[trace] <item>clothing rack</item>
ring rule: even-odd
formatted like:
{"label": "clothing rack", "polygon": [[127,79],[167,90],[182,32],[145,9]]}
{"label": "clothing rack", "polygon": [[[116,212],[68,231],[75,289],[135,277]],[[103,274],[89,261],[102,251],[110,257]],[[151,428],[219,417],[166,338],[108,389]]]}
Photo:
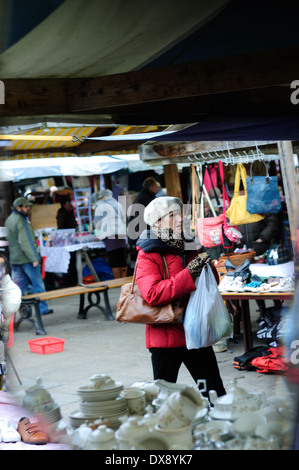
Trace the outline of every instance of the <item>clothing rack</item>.
{"label": "clothing rack", "polygon": [[222,147],[221,149],[203,152],[196,154],[188,155],[188,160],[195,164],[197,163],[201,164],[204,163],[209,164],[213,163],[217,163],[217,161],[222,161],[225,166],[229,165],[235,165],[239,163],[247,164],[257,160],[262,160],[266,159],[270,161],[279,159],[279,155],[265,155],[258,147],[257,143],[255,143],[255,150],[252,149],[249,151],[244,150],[240,152],[238,151],[232,151],[229,147],[228,141],[226,150]]}

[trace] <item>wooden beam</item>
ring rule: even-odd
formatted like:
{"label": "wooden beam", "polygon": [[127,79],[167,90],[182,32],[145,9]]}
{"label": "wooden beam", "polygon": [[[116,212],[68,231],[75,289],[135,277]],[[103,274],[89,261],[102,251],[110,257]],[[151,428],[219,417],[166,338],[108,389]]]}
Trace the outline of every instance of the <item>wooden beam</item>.
{"label": "wooden beam", "polygon": [[172,164],[164,166],[164,174],[165,182],[167,190],[167,195],[170,196],[177,197],[182,200],[182,193],[179,175],[178,171],[177,166],[176,164]]}
{"label": "wooden beam", "polygon": [[293,249],[296,239],[296,222],[295,217],[297,213],[298,195],[298,185],[296,177],[296,172],[294,163],[292,142],[288,141],[279,141],[278,144],[278,149],[280,157],[280,163],[282,174],[282,178],[285,195],[286,199],[286,203],[289,221],[290,225],[291,239],[293,244]]}
{"label": "wooden beam", "polygon": [[[156,143],[141,145],[139,148],[140,158],[145,161],[148,160],[159,160],[162,158],[170,158],[187,157],[190,155],[208,152],[225,152],[229,149],[230,151],[234,150],[249,149],[255,149],[256,145],[260,146],[268,146],[275,143],[274,141],[228,141],[194,141],[196,142],[166,143]],[[215,155],[215,159],[217,159],[217,155]]]}
{"label": "wooden beam", "polygon": [[2,116],[21,116],[55,114],[69,114],[104,110],[108,114],[112,112],[114,108],[119,111],[130,105],[167,101],[196,97],[206,97],[218,94],[223,94],[245,90],[260,89],[270,87],[287,84],[287,89],[291,82],[299,77],[299,46],[233,56],[206,60],[194,63],[176,65],[93,78],[79,79],[9,79],[4,81],[5,87],[5,105],[1,105],[0,112]]}
{"label": "wooden beam", "polygon": [[67,101],[69,110],[74,112],[100,109],[106,107],[121,106],[125,104],[144,103],[158,100],[163,101],[169,99],[207,95],[272,86],[292,82],[299,74],[299,46],[287,48],[206,60],[194,63],[182,64],[147,70],[96,78],[82,80],[78,79],[67,81]]}
{"label": "wooden beam", "polygon": [[67,109],[66,102],[66,79],[15,79],[11,80],[4,80],[5,88],[5,104],[0,107],[0,117],[18,115],[19,116],[47,114],[65,114]]}

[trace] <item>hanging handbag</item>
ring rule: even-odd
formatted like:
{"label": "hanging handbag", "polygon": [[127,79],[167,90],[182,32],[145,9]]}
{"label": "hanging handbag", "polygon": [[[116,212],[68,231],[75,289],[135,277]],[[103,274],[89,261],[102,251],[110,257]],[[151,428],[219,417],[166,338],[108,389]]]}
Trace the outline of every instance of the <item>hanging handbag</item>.
{"label": "hanging handbag", "polygon": [[[230,207],[226,211],[226,215],[232,225],[239,225],[253,223],[262,220],[265,216],[262,214],[251,214],[246,210],[247,199],[246,172],[245,167],[241,164],[237,164],[237,169],[235,178],[234,195],[231,201]],[[240,195],[240,182],[242,180],[244,191],[245,195]]]}
{"label": "hanging handbag", "polygon": [[281,208],[281,203],[278,188],[278,180],[277,176],[269,176],[269,169],[265,162],[262,161],[266,169],[266,176],[253,176],[252,172],[254,161],[251,165],[250,170],[250,177],[246,179],[247,187],[247,211],[252,214],[257,213],[263,214],[270,213],[278,213]]}
{"label": "hanging handbag", "polygon": [[219,163],[219,170],[222,183],[223,207],[223,211],[224,219],[222,229],[222,243],[224,248],[229,248],[233,247],[234,243],[239,243],[242,237],[242,235],[237,226],[232,225],[227,223],[227,219],[225,214],[226,210],[226,202],[228,207],[230,206],[230,202],[227,193],[224,182],[223,165],[221,161]]}
{"label": "hanging handbag", "polygon": [[[224,219],[224,213],[217,216],[208,194],[206,190],[205,185],[202,183],[203,179],[200,175],[198,175],[199,181],[202,188],[200,205],[201,211],[201,216],[197,219],[196,224],[198,237],[201,244],[206,248],[211,248],[222,244],[222,227]],[[213,215],[213,217],[205,217],[204,212],[203,193],[205,193],[206,198],[208,202]]]}
{"label": "hanging handbag", "polygon": [[[136,276],[137,260],[136,262],[132,282],[133,283],[124,284],[121,288],[121,292],[116,311],[116,320],[120,322],[131,323],[156,324],[161,324],[177,322],[184,309],[174,303],[160,306],[156,305],[150,305],[144,300],[136,283]],[[164,268],[169,279],[170,278],[167,264],[164,256],[162,256]],[[165,278],[165,271],[164,274],[164,279]]]}

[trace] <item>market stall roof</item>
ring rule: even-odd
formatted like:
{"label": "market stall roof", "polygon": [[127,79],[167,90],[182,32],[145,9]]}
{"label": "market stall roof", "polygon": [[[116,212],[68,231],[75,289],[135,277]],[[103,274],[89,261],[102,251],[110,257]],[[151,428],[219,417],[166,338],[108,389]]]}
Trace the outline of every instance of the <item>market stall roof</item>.
{"label": "market stall roof", "polygon": [[[146,126],[158,126],[160,132],[172,124],[203,123],[208,117],[223,121],[221,138],[230,139],[233,131],[224,125],[227,113],[252,112],[257,118],[266,110],[271,110],[277,116],[284,116],[296,107],[290,100],[290,82],[299,78],[299,39],[297,27],[299,4],[290,0],[285,0],[282,5],[274,2],[253,0],[249,2],[218,0],[188,0],[174,4],[173,0],[154,2],[143,0],[114,1],[102,0],[52,0],[48,2],[11,0],[2,4],[7,10],[0,18],[6,37],[0,57],[2,79],[5,85],[5,105],[1,108],[3,126],[16,125],[21,126],[48,122],[97,124],[87,135],[96,137],[147,132]],[[99,140],[74,141],[69,145],[55,143],[39,144],[40,155],[55,153],[58,147],[63,147],[64,152],[82,155],[119,151],[137,151],[136,140]],[[12,159],[35,152],[38,144],[15,142],[0,148],[0,154]],[[251,138],[258,139],[256,126],[249,128]],[[134,126],[144,127],[134,131]]]}
{"label": "market stall roof", "polygon": [[16,182],[22,180],[34,178],[42,178],[58,176],[84,176],[91,175],[106,174],[128,168],[126,161],[110,156],[100,156],[98,157],[79,157],[29,159],[9,161],[4,161],[0,162],[0,181],[11,181]]}
{"label": "market stall roof", "polygon": [[8,19],[12,22],[12,30],[6,39],[0,59],[1,63],[1,79],[31,78],[92,77],[128,72],[140,68],[165,52],[212,19],[216,15],[231,1],[227,0],[187,0],[175,3],[171,0],[163,0],[163,2],[151,2],[147,0],[99,0],[53,0],[45,2],[23,1],[10,0],[6,11]]}
{"label": "market stall roof", "polygon": [[[139,154],[133,154],[127,155],[121,154],[113,156],[103,155],[84,157],[71,156],[66,154],[61,153],[56,155],[61,155],[54,158],[31,158],[31,156],[20,160],[0,161],[0,182],[8,181],[17,182],[22,180],[38,178],[46,178],[58,176],[87,176],[103,174],[109,174],[118,171],[127,170],[131,173],[152,169],[151,166],[140,160]],[[162,168],[155,166],[155,171],[162,171]]]}

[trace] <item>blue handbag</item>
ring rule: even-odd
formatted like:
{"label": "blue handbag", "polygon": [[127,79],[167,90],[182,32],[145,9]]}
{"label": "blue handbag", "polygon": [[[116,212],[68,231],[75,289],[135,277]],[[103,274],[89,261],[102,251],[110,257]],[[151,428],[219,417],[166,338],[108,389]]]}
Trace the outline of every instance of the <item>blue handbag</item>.
{"label": "blue handbag", "polygon": [[252,169],[254,162],[251,164],[250,171],[250,177],[246,178],[247,188],[247,201],[246,208],[249,213],[254,214],[263,214],[278,213],[281,208],[281,203],[278,188],[278,181],[276,176],[269,176],[268,166],[263,160],[266,170],[266,176],[253,176]]}

